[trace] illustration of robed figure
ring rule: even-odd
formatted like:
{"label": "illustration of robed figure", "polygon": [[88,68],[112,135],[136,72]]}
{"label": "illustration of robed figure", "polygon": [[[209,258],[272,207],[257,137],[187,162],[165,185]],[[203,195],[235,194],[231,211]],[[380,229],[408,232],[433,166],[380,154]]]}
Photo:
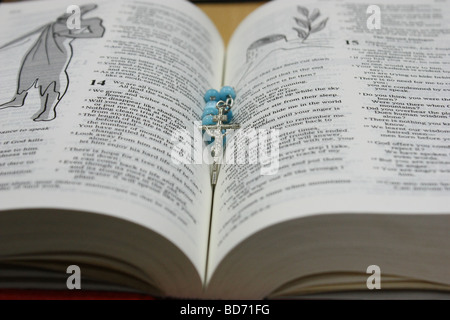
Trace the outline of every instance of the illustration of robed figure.
{"label": "illustration of robed figure", "polygon": [[27,34],[0,47],[0,50],[8,47],[30,37],[36,33],[40,33],[39,37],[26,54],[22,62],[18,77],[17,88],[16,92],[12,100],[0,105],[0,109],[11,107],[19,107],[23,106],[29,90],[33,87],[38,88],[41,101],[39,110],[33,117],[33,121],[50,121],[56,118],[56,108],[68,89],[69,81],[67,69],[73,55],[72,40],[79,38],[101,38],[105,31],[100,18],[96,18],[82,19],[82,15],[96,8],[96,5],[88,5],[80,6],[80,29],[69,29],[67,26],[67,19],[73,14],[67,13],[57,18],[55,22],[49,23]]}

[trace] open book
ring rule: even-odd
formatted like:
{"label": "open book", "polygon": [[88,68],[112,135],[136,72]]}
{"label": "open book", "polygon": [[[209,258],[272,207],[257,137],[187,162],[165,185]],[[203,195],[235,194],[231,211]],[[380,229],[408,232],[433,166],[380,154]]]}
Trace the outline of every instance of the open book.
{"label": "open book", "polygon": [[[216,27],[198,7],[185,1],[91,1],[77,3],[58,1],[0,5],[0,287],[66,288],[67,266],[77,265],[81,273],[81,288],[127,289],[159,296],[201,298],[275,298],[337,292],[374,292],[367,288],[378,281],[382,291],[391,289],[445,292],[450,290],[450,9],[449,1],[380,1],[368,14],[369,1],[275,1],[262,6],[240,24],[226,49]],[[226,142],[245,148],[240,162],[222,164],[216,188],[211,188],[209,163],[193,161],[198,147],[193,138],[205,104],[203,94],[210,88],[220,89],[223,84],[233,86],[237,93],[232,120],[242,126]],[[190,164],[177,158],[182,143],[188,144]],[[252,151],[251,144],[268,142]],[[179,132],[192,133],[187,141]]]}

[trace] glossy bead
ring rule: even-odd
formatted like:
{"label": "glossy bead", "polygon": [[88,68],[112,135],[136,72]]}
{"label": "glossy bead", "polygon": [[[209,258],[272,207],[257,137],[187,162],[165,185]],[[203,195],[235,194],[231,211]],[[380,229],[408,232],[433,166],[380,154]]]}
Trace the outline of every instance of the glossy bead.
{"label": "glossy bead", "polygon": [[218,109],[216,107],[216,102],[214,101],[208,101],[203,112],[202,117],[202,118],[206,115],[217,115],[218,113]]}
{"label": "glossy bead", "polygon": [[205,135],[203,140],[207,143],[205,144],[209,144],[213,142],[214,142],[214,137],[212,137],[206,133],[203,134]]}
{"label": "glossy bead", "polygon": [[225,124],[231,123],[229,122],[231,121],[233,116],[232,111],[233,110],[229,110],[226,115],[227,115],[227,121],[224,121]]}
{"label": "glossy bead", "polygon": [[213,89],[208,89],[210,90],[207,90],[204,96],[204,98],[205,102],[214,101],[219,101],[219,92],[217,90]]}
{"label": "glossy bead", "polygon": [[213,120],[213,115],[205,115],[202,119],[202,125],[212,125],[216,123]]}
{"label": "glossy bead", "polygon": [[[225,146],[226,142],[227,136],[224,136],[223,139],[223,146]],[[227,131],[223,129],[222,131],[222,135],[223,134]]]}
{"label": "glossy bead", "polygon": [[236,98],[236,94],[234,89],[232,87],[228,86],[225,86],[221,88],[219,96],[219,99],[225,102],[229,95],[233,100]]}

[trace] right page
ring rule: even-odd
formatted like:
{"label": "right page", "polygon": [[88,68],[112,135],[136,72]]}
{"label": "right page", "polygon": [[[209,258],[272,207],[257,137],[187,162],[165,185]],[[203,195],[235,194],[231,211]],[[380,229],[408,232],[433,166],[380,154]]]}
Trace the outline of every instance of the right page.
{"label": "right page", "polygon": [[[371,2],[331,1],[304,2],[276,1],[264,6],[249,16],[236,31],[228,47],[225,84],[236,87],[237,97],[233,111],[235,121],[241,124],[241,136],[236,132],[233,151],[235,163],[223,165],[215,193],[208,274],[209,279],[219,263],[231,249],[255,232],[280,222],[316,214],[353,213],[440,214],[449,212],[448,196],[450,189],[450,58],[450,7],[448,1],[379,1],[374,8]],[[243,153],[235,152],[243,146],[247,149]]]}

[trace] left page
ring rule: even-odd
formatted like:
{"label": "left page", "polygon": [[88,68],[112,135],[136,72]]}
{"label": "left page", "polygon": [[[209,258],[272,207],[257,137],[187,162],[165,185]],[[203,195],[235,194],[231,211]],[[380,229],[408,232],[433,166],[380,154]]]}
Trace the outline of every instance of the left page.
{"label": "left page", "polygon": [[[166,237],[182,250],[195,266],[202,279],[205,265],[211,200],[208,167],[199,165],[176,165],[172,160],[173,133],[180,128],[192,132],[194,121],[200,118],[204,92],[211,87],[219,87],[222,75],[223,43],[214,25],[198,8],[184,1],[86,1],[82,2],[46,1],[31,1],[26,3],[8,4],[0,6],[0,210],[44,208],[68,209],[106,214],[140,224]],[[75,12],[66,9],[73,4],[79,5],[80,14],[79,28],[69,29],[66,22],[76,26],[77,21],[69,18]]]}

